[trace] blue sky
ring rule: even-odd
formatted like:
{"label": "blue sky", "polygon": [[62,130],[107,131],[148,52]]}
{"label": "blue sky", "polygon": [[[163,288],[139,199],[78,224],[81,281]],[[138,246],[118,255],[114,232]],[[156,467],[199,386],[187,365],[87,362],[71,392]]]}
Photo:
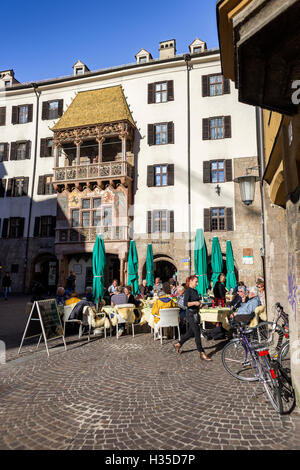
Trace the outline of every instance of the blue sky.
{"label": "blue sky", "polygon": [[134,62],[134,56],[142,47],[150,51],[154,58],[158,58],[158,45],[160,41],[176,38],[178,54],[188,51],[188,46],[197,36],[207,42],[209,48],[218,47],[216,20],[216,0],[165,0],[145,2],[135,0],[119,1],[88,0],[82,1],[75,0],[29,1],[25,2],[17,0],[13,2],[2,2],[1,13],[2,18],[1,27],[2,43],[0,53],[0,70],[13,68],[17,79],[22,82],[37,80],[72,74],[72,65],[80,58],[92,70]]}

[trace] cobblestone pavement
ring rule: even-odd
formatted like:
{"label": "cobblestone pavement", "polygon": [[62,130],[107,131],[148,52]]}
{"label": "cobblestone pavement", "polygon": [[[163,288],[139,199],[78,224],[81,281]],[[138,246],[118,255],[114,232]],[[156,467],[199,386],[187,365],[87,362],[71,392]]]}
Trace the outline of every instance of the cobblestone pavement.
{"label": "cobblestone pavement", "polygon": [[88,343],[85,337],[79,342],[75,336],[67,338],[68,350],[64,351],[59,340],[52,343],[49,359],[41,345],[37,352],[32,346],[25,347],[21,357],[17,359],[17,342],[12,341],[7,356],[8,362],[0,367],[0,449],[100,449],[119,450],[123,449],[162,450],[229,449],[300,449],[300,415],[296,412],[289,416],[280,417],[273,411],[261,389],[256,385],[239,382],[230,376],[221,365],[221,343],[205,342],[206,351],[214,360],[210,363],[200,362],[193,339],[184,345],[184,354],[176,356],[173,349],[173,341],[154,342],[149,333],[141,333],[132,338],[130,334],[119,338],[97,338]]}

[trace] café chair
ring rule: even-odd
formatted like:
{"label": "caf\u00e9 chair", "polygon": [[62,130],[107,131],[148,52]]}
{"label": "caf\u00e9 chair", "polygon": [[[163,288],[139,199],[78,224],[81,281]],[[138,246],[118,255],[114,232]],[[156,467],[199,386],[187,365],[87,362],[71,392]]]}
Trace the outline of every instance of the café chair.
{"label": "caf\u00e9 chair", "polygon": [[121,304],[119,305],[115,305],[114,309],[116,313],[110,314],[111,319],[112,321],[112,325],[116,326],[116,336],[118,340],[119,338],[118,329],[119,325],[123,325],[126,326],[131,325],[132,329],[132,335],[134,338],[134,326],[135,318],[134,309],[137,307],[133,304]]}
{"label": "caf\u00e9 chair", "polygon": [[174,335],[174,340],[175,338],[175,327],[177,327],[178,333],[178,340],[180,340],[179,316],[179,314],[180,308],[168,308],[166,309],[160,309],[159,313],[160,317],[160,319],[158,327],[160,336],[160,341],[162,346],[162,328],[167,327],[173,327]]}
{"label": "caf\u00e9 chair", "polygon": [[69,319],[69,318],[74,307],[74,303],[72,306],[72,304],[68,306],[64,306],[64,310],[63,321],[64,326],[63,331],[64,331],[64,335],[65,337],[65,332],[66,324],[69,323],[75,323],[79,324],[79,334],[78,338],[80,339],[82,336],[82,332],[83,326],[88,326],[89,328],[89,333],[88,340],[90,340],[90,332],[91,326],[89,323],[88,317],[85,313],[86,309],[86,306],[83,310],[83,318],[82,320],[76,319]]}

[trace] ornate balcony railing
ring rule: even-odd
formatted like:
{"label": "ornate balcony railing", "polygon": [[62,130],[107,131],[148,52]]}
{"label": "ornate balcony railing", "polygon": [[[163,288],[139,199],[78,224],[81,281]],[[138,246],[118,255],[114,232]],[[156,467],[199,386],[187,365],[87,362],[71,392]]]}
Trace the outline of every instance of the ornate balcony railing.
{"label": "ornate balcony railing", "polygon": [[127,176],[133,179],[133,167],[126,161],[114,161],[110,162],[91,164],[77,165],[65,167],[58,167],[54,168],[54,174],[53,181],[58,184],[63,182],[80,181],[103,179],[118,178]]}
{"label": "ornate balcony railing", "polygon": [[125,241],[129,240],[129,226],[117,226],[101,227],[96,227],[74,228],[60,229],[56,229],[56,243],[78,243],[95,242],[96,238],[99,233],[103,235],[104,240],[109,241]]}

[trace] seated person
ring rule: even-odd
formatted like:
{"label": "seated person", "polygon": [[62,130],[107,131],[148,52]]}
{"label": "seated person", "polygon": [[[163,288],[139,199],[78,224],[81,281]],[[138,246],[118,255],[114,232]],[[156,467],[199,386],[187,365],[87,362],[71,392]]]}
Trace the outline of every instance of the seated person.
{"label": "seated person", "polygon": [[[151,296],[152,287],[150,285],[148,288],[147,283],[147,281],[148,280],[144,279],[139,287],[140,293],[141,298],[145,298],[146,299]],[[129,303],[131,303],[130,301]]]}
{"label": "seated person", "polygon": [[128,303],[127,296],[124,292],[123,294],[123,288],[122,286],[118,286],[116,290],[116,293],[111,296],[111,305],[113,306],[117,305],[126,304]]}
{"label": "seated person", "polygon": [[85,294],[86,300],[90,302],[93,302],[94,298],[93,297],[93,291],[92,287],[86,287]]}
{"label": "seated person", "polygon": [[162,285],[161,281],[159,277],[158,276],[155,280],[155,282],[153,288],[153,295],[158,295],[159,291],[162,289]]}
{"label": "seated person", "polygon": [[137,308],[140,305],[141,301],[137,299],[135,299],[134,295],[132,293],[132,287],[130,286],[126,286],[124,289],[124,293],[126,294],[127,298],[127,302],[128,304],[132,304],[136,306]]}
{"label": "seated person", "polygon": [[249,323],[254,316],[256,308],[261,305],[261,304],[260,300],[258,296],[258,292],[256,286],[252,286],[254,287],[249,288],[249,292],[248,294],[249,300],[242,303],[240,307],[238,309],[232,316],[238,321],[245,323]]}
{"label": "seated person", "polygon": [[265,289],[264,280],[262,278],[258,278],[256,285],[258,289],[258,294],[261,304],[261,305],[265,307],[266,304],[265,299]]}
{"label": "seated person", "polygon": [[154,317],[154,328],[156,335],[157,340],[159,336],[158,333],[158,325],[160,318],[160,310],[169,308],[173,308],[176,307],[176,304],[169,294],[166,294],[164,290],[160,290],[158,293],[158,297],[159,297],[154,303],[152,309],[152,314]]}
{"label": "seated person", "polygon": [[80,300],[82,299],[78,298],[78,294],[76,292],[72,292],[70,296],[70,298],[65,301],[65,305],[68,306],[72,304],[76,304],[76,303],[80,302]]}
{"label": "seated person", "polygon": [[229,305],[230,308],[235,310],[240,307],[241,304],[248,301],[248,298],[246,294],[246,287],[241,285],[242,286],[238,286],[238,288],[237,292],[234,296]]}
{"label": "seated person", "polygon": [[86,300],[79,300],[79,302],[75,303],[74,302],[74,307],[69,317],[69,319],[74,319],[81,320],[82,322],[83,316],[83,310],[85,306],[93,306],[93,303]]}
{"label": "seated person", "polygon": [[118,285],[118,283],[117,279],[114,279],[111,285],[110,287],[109,285],[108,292],[110,296],[111,296],[116,293]]}
{"label": "seated person", "polygon": [[64,306],[67,299],[65,292],[65,289],[62,287],[58,287],[57,291],[57,295],[56,299],[57,305],[62,305]]}

